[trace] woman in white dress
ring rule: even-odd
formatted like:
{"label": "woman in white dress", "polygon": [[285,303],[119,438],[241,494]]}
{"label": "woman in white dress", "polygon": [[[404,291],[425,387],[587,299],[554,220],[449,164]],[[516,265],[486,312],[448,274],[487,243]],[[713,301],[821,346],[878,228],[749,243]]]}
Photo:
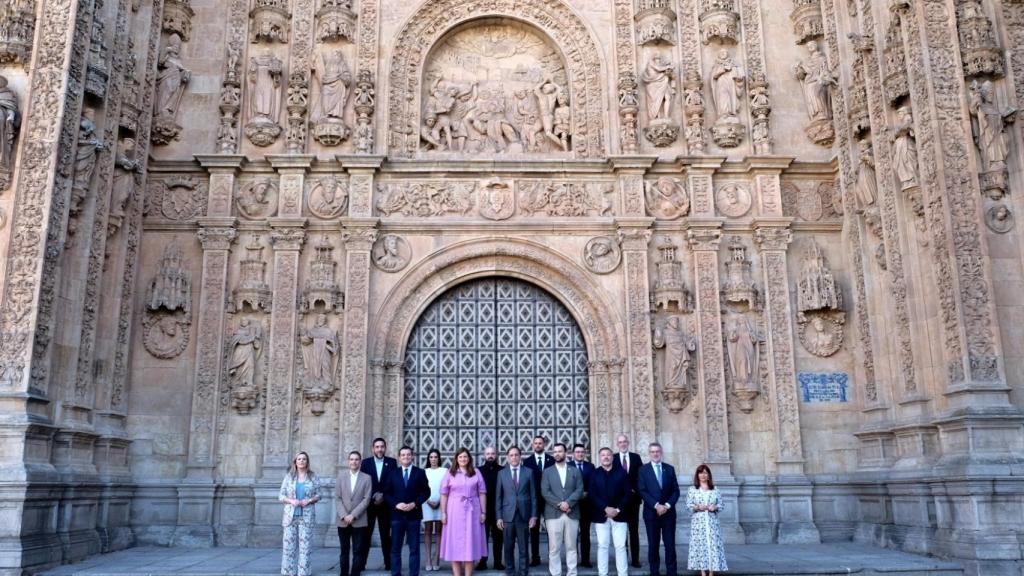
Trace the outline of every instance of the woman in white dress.
{"label": "woman in white dress", "polygon": [[692,513],[688,561],[688,570],[700,570],[702,576],[714,576],[715,571],[728,571],[723,545],[718,514],[722,509],[722,499],[720,493],[714,486],[710,468],[705,464],[701,464],[695,471],[693,482],[687,493],[687,506]]}
{"label": "woman in white dress", "polygon": [[[425,540],[426,564],[425,571],[437,571],[439,567],[439,562],[441,527],[441,488],[444,476],[447,469],[441,466],[441,453],[436,449],[431,449],[428,453],[425,471],[431,491],[430,497],[422,509]],[[436,533],[437,548],[434,547]]]}

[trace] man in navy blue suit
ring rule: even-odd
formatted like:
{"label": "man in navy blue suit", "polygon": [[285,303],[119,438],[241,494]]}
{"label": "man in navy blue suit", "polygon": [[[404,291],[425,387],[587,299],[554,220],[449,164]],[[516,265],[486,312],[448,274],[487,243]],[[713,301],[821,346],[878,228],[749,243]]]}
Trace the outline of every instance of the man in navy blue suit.
{"label": "man in navy blue suit", "polygon": [[649,446],[649,462],[641,467],[638,480],[638,489],[643,502],[643,515],[648,541],[648,558],[651,576],[659,576],[660,565],[659,544],[663,540],[665,548],[666,572],[667,576],[677,576],[678,572],[675,547],[676,507],[680,494],[678,483],[674,468],[670,465],[662,462],[662,447],[658,442],[652,442]]}
{"label": "man in navy blue suit", "polygon": [[578,443],[573,446],[573,459],[570,465],[576,467],[581,473],[584,483],[584,496],[580,503],[579,542],[579,555],[580,559],[579,566],[585,568],[593,568],[590,560],[591,540],[590,536],[591,528],[591,506],[589,498],[590,480],[595,470],[595,466],[585,459],[586,455],[586,449],[584,445]]}
{"label": "man in navy blue suit", "polygon": [[409,576],[419,576],[420,558],[420,526],[422,522],[422,505],[430,498],[431,490],[425,472],[412,464],[414,456],[412,448],[405,446],[399,450],[399,466],[384,477],[382,485],[384,499],[391,515],[391,535],[393,539],[390,562],[392,576],[401,576],[401,558],[403,542],[407,540],[409,548]]}
{"label": "man in navy blue suit", "polygon": [[[532,439],[532,452],[528,455],[524,455],[522,459],[522,465],[536,472],[534,478],[538,479],[535,485],[538,510],[544,510],[544,502],[541,490],[541,479],[544,470],[555,464],[553,457],[545,452],[546,448],[546,440],[543,436],[537,435]],[[530,529],[531,551],[531,559],[528,566],[535,567],[540,565],[540,522],[538,522]]]}
{"label": "man in navy blue suit", "polygon": [[373,455],[364,459],[361,464],[361,471],[369,475],[371,479],[371,501],[367,511],[367,517],[368,525],[364,536],[361,554],[364,562],[368,556],[374,526],[377,525],[379,532],[384,561],[384,570],[391,570],[391,554],[390,507],[385,503],[381,487],[383,481],[390,472],[397,468],[397,461],[393,458],[386,455],[387,447],[386,441],[382,438],[376,438],[372,443],[372,451]]}
{"label": "man in navy blue suit", "polygon": [[623,510],[621,521],[626,521],[628,528],[628,539],[630,555],[630,565],[635,568],[640,568],[639,518],[640,509],[642,502],[637,488],[639,472],[643,463],[638,453],[629,451],[630,443],[629,438],[624,434],[619,434],[616,439],[618,451],[613,462],[614,466],[623,468],[627,475],[631,490],[630,501]]}

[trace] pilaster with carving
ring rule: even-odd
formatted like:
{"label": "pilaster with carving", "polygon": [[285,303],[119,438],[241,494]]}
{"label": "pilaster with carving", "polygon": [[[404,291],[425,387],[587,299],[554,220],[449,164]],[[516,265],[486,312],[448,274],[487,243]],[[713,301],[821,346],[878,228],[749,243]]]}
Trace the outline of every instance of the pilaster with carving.
{"label": "pilaster with carving", "polygon": [[0,10],[0,64],[16,64],[27,65],[31,57],[35,32],[36,0],[22,0],[6,3]]}
{"label": "pilaster with carving", "polygon": [[680,63],[680,76],[682,80],[683,96],[683,128],[688,154],[693,155],[703,153],[706,143],[705,118],[706,100],[704,94],[704,83],[702,77],[701,52],[699,37],[700,29],[697,12],[698,0],[679,0],[678,12],[679,42],[681,58]]}
{"label": "pilaster with carving", "polygon": [[355,218],[368,218],[372,216],[375,185],[375,174],[383,162],[383,156],[372,156],[354,155],[344,156],[340,155],[336,158],[348,172],[350,176],[349,189],[348,216]]}
{"label": "pilaster with carving", "polygon": [[225,64],[218,109],[221,115],[216,140],[217,151],[222,154],[236,154],[239,149],[240,116],[242,104],[242,81],[245,74],[243,68],[249,18],[249,0],[232,0],[228,9],[228,23],[226,33]]}
{"label": "pilaster with carving", "polygon": [[631,412],[633,420],[632,429],[638,445],[643,446],[655,440],[657,434],[651,335],[652,331],[649,300],[650,286],[648,267],[648,245],[651,236],[650,221],[646,218],[627,221],[619,220],[619,235],[623,257],[626,288],[627,345],[629,352],[629,364],[627,368]]}
{"label": "pilaster with carving", "polygon": [[363,0],[359,2],[356,87],[353,92],[354,110],[356,114],[356,124],[353,137],[357,154],[373,154],[376,138],[375,129],[376,105],[375,79],[378,75],[379,33],[379,0]]}
{"label": "pilaster with carving", "polygon": [[[343,238],[346,256],[345,292],[346,298],[346,311],[341,338],[341,346],[343,361],[341,389],[341,405],[344,410],[341,419],[339,446],[339,456],[364,444],[366,414],[370,408],[367,404],[367,362],[369,314],[369,281],[372,247],[377,238],[376,220],[367,218],[350,218],[343,219]],[[398,441],[400,424],[387,422],[388,417],[402,419],[398,407],[401,399],[385,397],[385,435],[395,435],[388,440]],[[386,390],[397,390],[396,395],[403,389],[399,382],[392,382],[394,375],[389,369],[384,377],[388,380]],[[386,362],[399,362],[398,359],[386,358]]]}
{"label": "pilaster with carving", "polygon": [[314,38],[314,0],[292,0],[293,16],[291,20],[292,29],[291,34],[289,66],[290,71],[285,105],[287,120],[285,138],[287,151],[291,154],[302,154],[307,146],[309,105],[310,101],[310,72],[312,65]]}
{"label": "pilaster with carving", "polygon": [[766,5],[756,0],[739,0],[743,42],[746,59],[746,68],[750,84],[749,96],[752,127],[752,136],[756,154],[771,154],[770,120],[771,107],[769,101],[769,86],[764,53],[764,43],[761,7]]}
{"label": "pilaster with carving", "polygon": [[637,152],[639,146],[638,131],[638,112],[637,71],[636,66],[637,52],[634,37],[634,7],[633,0],[615,0],[614,8],[616,69],[619,75],[618,85],[619,89],[619,119],[620,123],[619,144],[622,153],[628,154]]}

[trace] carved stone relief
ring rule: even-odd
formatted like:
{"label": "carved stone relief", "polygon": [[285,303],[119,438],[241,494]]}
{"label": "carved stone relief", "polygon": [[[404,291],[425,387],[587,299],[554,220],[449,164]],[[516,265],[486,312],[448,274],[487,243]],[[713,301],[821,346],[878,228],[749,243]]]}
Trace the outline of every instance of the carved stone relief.
{"label": "carved stone relief", "polygon": [[612,197],[615,188],[609,183],[593,183],[542,181],[518,181],[519,200],[518,204],[521,214],[525,216],[543,215],[564,217],[571,216],[601,216],[612,215],[613,210]]}
{"label": "carved stone relief", "polygon": [[256,406],[263,393],[261,382],[265,375],[259,374],[260,360],[263,355],[265,327],[259,321],[249,317],[242,317],[237,327],[231,335],[227,345],[226,371],[232,406],[239,414],[249,414]]}
{"label": "carved stone relief", "polygon": [[808,41],[817,39],[824,35],[824,28],[821,11],[821,6],[819,0],[793,0],[793,9],[790,15],[790,19],[793,24],[793,28],[797,44],[802,44]]}
{"label": "carved stone relief", "polygon": [[250,14],[252,21],[252,43],[271,43],[276,42],[287,43],[291,17],[288,0],[255,0],[255,4]]}
{"label": "carved stone relief", "polygon": [[597,274],[607,274],[613,271],[618,267],[622,257],[620,246],[618,241],[614,238],[608,236],[594,237],[589,241],[584,248],[582,258],[583,262],[587,269]]}
{"label": "carved stone relief", "polygon": [[235,198],[235,203],[240,214],[246,219],[257,220],[272,216],[277,213],[279,191],[278,186],[271,177],[260,177],[240,186]]}
{"label": "carved stone relief", "polygon": [[736,397],[741,411],[748,413],[754,409],[754,401],[761,391],[760,381],[759,360],[761,344],[765,339],[756,319],[748,314],[735,313],[724,316],[724,332],[728,357],[728,366],[733,389],[732,393]]}
{"label": "carved stone relief", "polygon": [[769,132],[769,117],[772,108],[769,97],[768,81],[761,75],[756,75],[751,78],[749,93],[752,122],[752,139],[754,147],[754,153],[760,155],[767,155],[772,153],[772,139]]}
{"label": "carved stone relief", "polygon": [[680,179],[662,175],[657,181],[645,181],[645,196],[648,213],[657,218],[671,220],[688,214],[690,206],[689,195],[684,184]]}
{"label": "carved stone relief", "polygon": [[232,292],[231,312],[235,313],[242,312],[248,307],[250,311],[269,313],[271,308],[272,298],[272,292],[266,280],[266,268],[267,264],[264,260],[262,254],[264,247],[258,235],[253,235],[245,248],[246,253],[240,264],[239,283]]}
{"label": "carved stone relief", "polygon": [[739,236],[732,236],[728,244],[729,258],[725,261],[726,273],[722,282],[722,293],[724,301],[728,304],[741,306],[756,310],[760,310],[760,299],[759,290],[752,277],[752,264],[747,254],[747,248],[742,241]]}
{"label": "carved stone relief", "polygon": [[371,254],[372,260],[375,266],[379,269],[385,272],[396,272],[401,270],[407,266],[411,258],[411,248],[407,242],[399,236],[394,234],[385,234],[374,243]]}
{"label": "carved stone relief", "polygon": [[383,183],[378,186],[380,197],[375,208],[385,216],[411,216],[420,217],[450,215],[468,215],[475,205],[474,193],[478,182],[464,182],[405,182]]}
{"label": "carved stone relief", "polygon": [[300,301],[298,310],[300,314],[306,314],[314,311],[321,310],[326,313],[334,313],[341,312],[344,306],[344,295],[336,276],[337,264],[333,257],[334,247],[325,234],[314,246],[315,254],[311,262],[309,272],[306,278]]}
{"label": "carved stone relief", "polygon": [[904,49],[904,42],[902,30],[900,23],[901,15],[896,11],[892,11],[886,33],[884,48],[885,65],[886,74],[883,82],[886,98],[890,105],[895,105],[905,98],[909,97],[909,88],[907,80],[906,55]]}
{"label": "carved stone relief", "polygon": [[191,20],[194,15],[190,0],[164,0],[161,26],[163,31],[168,34],[177,35],[184,41],[189,41],[192,27]]}
{"label": "carved stone relief", "polygon": [[673,315],[666,320],[663,326],[656,327],[653,337],[654,349],[663,349],[660,376],[662,397],[671,413],[677,414],[683,410],[696,393],[695,368],[692,364],[692,355],[696,348],[697,341],[692,325],[684,321],[683,316]]}
{"label": "carved stone relief", "polygon": [[746,74],[727,48],[723,48],[718,51],[714,65],[711,70],[709,81],[712,90],[713,100],[717,115],[716,121],[711,130],[714,141],[722,148],[730,148],[738,146],[742,139],[745,130],[739,116],[740,96],[744,93],[743,86]]}
{"label": "carved stone relief", "polygon": [[705,130],[704,126],[705,104],[703,93],[703,83],[698,70],[691,70],[687,74],[684,84],[683,106],[685,117],[685,136],[689,151],[693,153],[703,152],[705,147]]}
{"label": "carved stone relief", "polygon": [[299,339],[302,361],[299,375],[304,397],[311,402],[311,413],[318,416],[323,414],[326,402],[331,398],[336,387],[335,381],[337,368],[341,353],[338,334],[330,325],[327,315],[321,313],[316,316],[312,327],[302,330]]}
{"label": "carved stone relief", "polygon": [[142,320],[143,330],[143,343],[147,351],[156,358],[165,359],[175,358],[184,351],[188,344],[192,319],[191,308],[191,274],[184,268],[181,250],[177,243],[173,242],[164,248],[159,267],[150,284],[146,296],[146,302]]}
{"label": "carved stone relief", "polygon": [[749,211],[752,205],[752,198],[749,190],[747,186],[739,183],[727,183],[719,188],[716,194],[716,205],[720,213],[726,216],[736,218],[746,215]]}
{"label": "carved stone relief", "polygon": [[817,243],[811,240],[802,259],[801,270],[797,288],[797,324],[798,336],[805,349],[812,354],[821,357],[828,357],[839,350],[843,342],[843,327],[846,317],[843,307],[842,293]]}
{"label": "carved stone relief", "polygon": [[360,70],[357,75],[356,86],[354,92],[354,103],[353,107],[356,114],[356,125],[353,139],[357,153],[366,154],[372,152],[374,143],[373,120],[376,99],[372,73],[368,70]]}
{"label": "carved stone relief", "polygon": [[794,66],[793,71],[803,88],[803,95],[809,122],[805,129],[808,137],[815,143],[822,146],[831,146],[835,136],[832,121],[831,88],[837,85],[837,80],[829,67],[826,57],[820,50],[816,41],[806,43],[808,53],[807,57]]}
{"label": "carved stone relief", "polygon": [[307,179],[307,205],[310,212],[315,216],[322,219],[333,219],[345,214],[349,198],[348,183],[333,176]]}
{"label": "carved stone relief", "polygon": [[739,38],[739,15],[736,11],[734,0],[701,0],[700,16],[701,32],[701,37],[704,44],[708,44],[714,41],[731,44],[735,44]]}
{"label": "carved stone relief", "polygon": [[979,0],[964,0],[956,4],[957,25],[962,63],[965,77],[972,78],[980,76],[1002,77],[1004,71],[1002,54],[994,33],[992,23]]}
{"label": "carved stone relief", "polygon": [[160,217],[175,221],[186,221],[191,220],[205,213],[205,208],[207,193],[207,187],[206,183],[190,176],[173,176],[168,178],[150,180],[146,201],[146,214],[151,217]]}
{"label": "carved stone relief", "polygon": [[352,0],[322,0],[316,15],[316,38],[318,42],[331,42],[346,41],[351,42],[356,39],[356,16],[352,9]]}
{"label": "carved stone relief", "polygon": [[5,4],[0,9],[0,64],[27,64],[30,60],[35,30],[35,20],[36,4],[35,0],[16,0]]}
{"label": "carved stone relief", "polygon": [[675,30],[676,14],[669,0],[638,0],[634,17],[636,23],[637,43],[641,45],[675,44]]}
{"label": "carved stone relief", "polygon": [[0,193],[10,188],[14,165],[15,143],[20,127],[21,120],[20,109],[17,96],[8,84],[8,79],[0,75]]}
{"label": "carved stone relief", "polygon": [[89,54],[86,66],[85,92],[101,100],[106,98],[107,85],[109,78],[109,49],[105,32],[105,23],[99,19],[94,19],[92,23],[89,46]]}
{"label": "carved stone relief", "polygon": [[485,182],[480,186],[479,212],[482,217],[491,220],[506,220],[515,213],[516,205],[513,183],[496,179]]}
{"label": "carved stone relief", "polygon": [[1007,169],[1006,160],[1009,153],[1009,143],[1005,125],[1015,122],[1016,109],[1011,107],[1003,108],[997,103],[993,84],[988,79],[979,84],[976,80],[971,83],[969,101],[974,139],[981,161],[981,180],[984,193],[993,200],[1000,200],[1007,192]]}
{"label": "carved stone relief", "polygon": [[281,60],[267,50],[260,55],[251,57],[247,74],[249,85],[247,108],[248,121],[245,127],[246,136],[254,145],[264,147],[271,145],[280,136],[282,129],[279,123],[279,117],[282,94],[282,84],[283,64]]}
{"label": "carved stone relief", "polygon": [[154,101],[154,116],[152,126],[152,142],[157,145],[167,144],[178,138],[182,128],[177,122],[177,116],[184,91],[191,78],[191,71],[184,67],[181,58],[182,38],[175,33],[168,37],[158,62],[156,94]]}
{"label": "carved stone relief", "polygon": [[667,147],[677,140],[679,129],[678,123],[674,120],[672,110],[677,88],[675,65],[669,58],[660,54],[656,54],[651,57],[640,77],[645,89],[647,118],[648,125],[644,129],[645,138],[657,147]]}
{"label": "carved stone relief", "polygon": [[985,220],[989,229],[996,233],[1004,234],[1010,231],[1014,226],[1014,217],[1009,207],[1003,203],[999,203],[989,208],[986,212]]}

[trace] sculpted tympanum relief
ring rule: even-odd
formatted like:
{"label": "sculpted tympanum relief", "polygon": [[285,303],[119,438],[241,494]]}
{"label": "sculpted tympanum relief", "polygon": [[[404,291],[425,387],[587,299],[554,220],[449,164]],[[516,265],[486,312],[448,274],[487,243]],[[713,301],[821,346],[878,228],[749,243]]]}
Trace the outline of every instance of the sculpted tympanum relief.
{"label": "sculpted tympanum relief", "polygon": [[423,151],[478,154],[556,153],[569,151],[571,147],[571,112],[565,68],[559,53],[534,30],[523,24],[487,22],[454,31],[432,50],[424,71],[420,135]]}

